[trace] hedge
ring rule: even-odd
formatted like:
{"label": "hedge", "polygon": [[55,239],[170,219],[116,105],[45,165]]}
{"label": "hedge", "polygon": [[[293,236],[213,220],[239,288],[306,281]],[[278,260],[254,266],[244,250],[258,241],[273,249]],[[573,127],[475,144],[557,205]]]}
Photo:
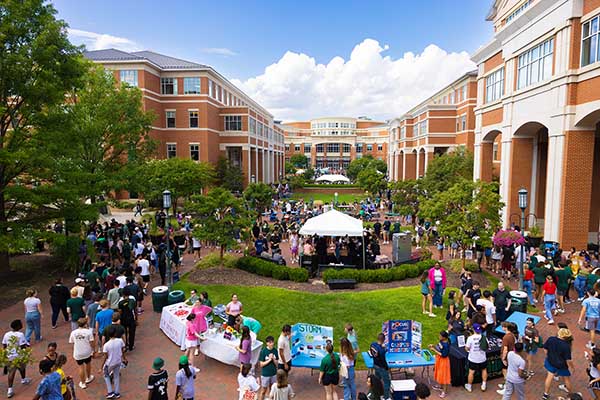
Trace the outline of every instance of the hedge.
{"label": "hedge", "polygon": [[278,280],[291,280],[295,282],[308,282],[308,271],[301,268],[291,268],[286,266],[282,266],[256,257],[246,256],[238,259],[235,265],[236,268],[262,276],[271,277]]}
{"label": "hedge", "polygon": [[353,279],[360,283],[382,283],[403,280],[407,278],[417,278],[425,271],[429,270],[437,262],[434,260],[424,260],[414,264],[404,264],[387,269],[368,270],[346,269],[335,269],[331,268],[324,271],[323,275],[323,279],[326,283],[330,280],[335,279]]}

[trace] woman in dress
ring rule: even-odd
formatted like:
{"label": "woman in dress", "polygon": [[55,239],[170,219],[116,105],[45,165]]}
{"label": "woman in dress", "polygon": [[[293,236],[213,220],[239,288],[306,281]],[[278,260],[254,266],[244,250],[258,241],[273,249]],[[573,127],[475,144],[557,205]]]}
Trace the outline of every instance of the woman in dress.
{"label": "woman in dress", "polygon": [[239,353],[240,369],[242,369],[243,365],[248,364],[251,362],[252,351],[251,348],[252,341],[249,328],[247,326],[243,326],[241,330],[241,337],[239,346],[236,348]]}
{"label": "woman in dress", "polygon": [[445,331],[441,331],[439,337],[439,343],[435,346],[429,345],[430,350],[436,353],[434,371],[434,378],[439,386],[433,386],[434,389],[441,391],[439,398],[446,398],[448,386],[451,382],[450,367],[449,355],[450,347],[449,334]]}

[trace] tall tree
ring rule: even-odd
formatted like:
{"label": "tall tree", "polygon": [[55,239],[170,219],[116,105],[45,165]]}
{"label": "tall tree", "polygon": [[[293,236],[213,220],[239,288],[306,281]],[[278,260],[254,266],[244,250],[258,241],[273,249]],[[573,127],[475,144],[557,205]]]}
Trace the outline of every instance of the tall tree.
{"label": "tall tree", "polygon": [[303,154],[295,154],[291,156],[289,161],[295,168],[299,168],[303,169],[308,167],[309,165],[309,159]]}
{"label": "tall tree", "polygon": [[371,155],[366,155],[352,161],[349,165],[347,169],[347,175],[351,180],[355,180],[358,178],[358,174],[363,170],[367,168],[372,168],[384,174],[387,172],[387,167],[386,163],[382,160],[376,159]]}
{"label": "tall tree", "polygon": [[248,212],[244,206],[243,200],[237,198],[230,192],[224,188],[220,187],[216,187],[210,191],[207,195],[198,195],[192,196],[191,200],[186,205],[186,210],[192,214],[194,223],[193,236],[199,239],[217,243],[220,248],[220,255],[222,261],[226,247],[235,245],[238,239],[243,240],[248,233],[248,229],[251,223]]}
{"label": "tall tree", "polygon": [[430,196],[438,192],[445,191],[456,183],[464,179],[469,180],[473,180],[473,155],[463,146],[459,146],[454,151],[435,157],[428,166],[426,174],[422,179],[422,190]]}
{"label": "tall tree", "polygon": [[45,133],[44,115],[50,107],[64,103],[66,94],[79,85],[85,68],[79,49],[68,41],[65,22],[55,18],[56,11],[49,2],[41,0],[5,0],[0,3],[0,273],[5,274],[9,269],[9,252],[15,250],[15,244],[22,240],[24,229],[35,229],[50,219],[61,216],[58,211],[47,207],[57,196],[52,181],[46,180],[51,159],[59,155],[47,152],[49,140]]}
{"label": "tall tree", "polygon": [[463,251],[463,266],[465,250],[469,249],[474,243],[489,244],[494,233],[501,224],[500,211],[503,205],[498,192],[497,184],[464,179],[459,181],[447,190],[436,194],[421,203],[419,215],[423,218],[427,218],[433,221],[439,221],[438,231],[440,235],[458,244]]}
{"label": "tall tree", "polygon": [[254,183],[247,186],[243,193],[243,196],[248,205],[251,210],[255,210],[258,214],[260,216],[265,209],[269,206],[272,200],[274,195],[274,191],[269,185],[262,183]]}
{"label": "tall tree", "polygon": [[418,214],[419,210],[421,192],[420,185],[422,180],[405,180],[391,183],[391,188],[393,192],[392,200],[394,204],[395,211],[405,216],[410,215],[414,225],[416,222],[416,215]]}
{"label": "tall tree", "polygon": [[220,157],[217,163],[215,171],[216,175],[216,179],[215,183],[233,192],[241,192],[243,189],[243,184],[244,176],[241,168],[234,166],[228,159],[224,157]]}
{"label": "tall tree", "polygon": [[356,182],[359,186],[362,189],[370,192],[371,194],[376,195],[387,188],[387,184],[385,176],[382,172],[375,168],[370,166],[360,171],[357,177]]}

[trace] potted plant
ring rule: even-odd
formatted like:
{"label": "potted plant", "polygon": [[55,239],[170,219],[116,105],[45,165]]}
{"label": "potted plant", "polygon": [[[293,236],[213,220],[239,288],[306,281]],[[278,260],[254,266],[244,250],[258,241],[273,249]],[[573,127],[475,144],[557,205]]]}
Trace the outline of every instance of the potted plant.
{"label": "potted plant", "polygon": [[533,247],[539,247],[542,242],[543,238],[543,234],[540,229],[537,225],[533,225],[529,230],[528,241],[530,246]]}
{"label": "potted plant", "polygon": [[512,246],[516,244],[520,245],[525,243],[525,239],[520,232],[513,230],[509,230],[501,229],[494,235],[493,240],[493,244],[501,247]]}

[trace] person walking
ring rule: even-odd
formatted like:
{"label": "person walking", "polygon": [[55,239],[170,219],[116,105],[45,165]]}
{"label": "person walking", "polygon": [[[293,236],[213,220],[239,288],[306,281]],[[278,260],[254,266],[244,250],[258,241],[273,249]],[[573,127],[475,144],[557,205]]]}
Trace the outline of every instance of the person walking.
{"label": "person walking", "polygon": [[523,337],[522,338],[524,344],[524,348],[527,354],[527,366],[528,374],[532,376],[535,373],[532,369],[532,361],[533,357],[537,352],[539,347],[540,340],[540,336],[532,317],[528,317],[526,321],[526,325]]}
{"label": "person walking", "polygon": [[523,349],[523,344],[519,342],[515,344],[514,349],[507,354],[507,368],[505,384],[503,389],[497,391],[497,393],[503,395],[502,400],[510,400],[515,392],[518,400],[525,400],[525,377],[527,376],[526,363],[524,359],[520,355]]}
{"label": "person walking", "polygon": [[574,367],[571,355],[571,346],[572,334],[567,328],[560,328],[558,331],[558,336],[549,337],[544,344],[544,348],[546,352],[546,358],[544,362],[544,366],[547,371],[544,388],[543,400],[549,400],[549,395],[550,387],[555,376],[563,378],[565,383],[559,385],[559,389],[569,393],[573,390],[570,378],[571,374],[570,369]]}
{"label": "person walking", "polygon": [[44,359],[39,362],[39,371],[43,376],[36,390],[33,400],[64,400],[61,391],[61,377],[59,373],[53,370],[53,362]]}
{"label": "person walking", "polygon": [[153,371],[149,377],[147,386],[148,392],[148,400],[168,400],[168,373],[164,368],[164,360],[158,356],[153,362],[152,367]]}
{"label": "person walking", "polygon": [[270,390],[270,400],[291,400],[295,395],[291,385],[288,382],[288,375],[282,370],[278,370],[276,376],[276,383],[273,383]]}
{"label": "person walking", "polygon": [[477,323],[473,325],[474,334],[468,337],[466,342],[465,349],[468,353],[469,369],[467,382],[464,386],[468,392],[472,392],[472,385],[475,373],[480,371],[482,377],[481,390],[485,391],[487,387],[487,379],[488,375],[487,370],[487,358],[485,350],[481,349],[486,347],[481,343],[488,340],[482,336],[483,327]]}
{"label": "person walking", "polygon": [[341,362],[346,368],[346,376],[342,376],[343,389],[343,396],[344,400],[356,400],[357,390],[356,392],[355,371],[355,354],[351,342],[347,338],[343,337],[340,341],[340,346]]}
{"label": "person walking", "polygon": [[41,329],[42,310],[41,309],[41,301],[38,297],[37,289],[28,289],[26,292],[26,298],[24,301],[25,314],[26,328],[25,337],[28,343],[31,343],[31,336],[35,331],[35,338],[38,343],[42,340]]}
{"label": "person walking", "polygon": [[550,325],[554,324],[553,315],[553,311],[556,307],[556,296],[557,288],[551,275],[546,275],[546,281],[542,288],[542,297],[544,301],[545,313],[544,317],[548,322],[549,326]]}
{"label": "person walking", "polygon": [[429,269],[429,278],[432,290],[433,290],[433,306],[437,308],[441,308],[443,303],[443,293],[446,287],[447,281],[446,272],[439,262],[436,262],[433,268]]}
{"label": "person walking", "polygon": [[388,363],[385,356],[386,354],[386,350],[384,346],[385,338],[384,333],[379,333],[376,342],[371,343],[369,350],[369,354],[373,359],[375,374],[383,383],[383,395],[385,399],[390,398],[390,386],[391,382]]}
{"label": "person walking", "polygon": [[121,397],[120,390],[120,372],[122,364],[127,365],[127,358],[125,354],[125,344],[122,339],[114,336],[114,332],[111,331],[109,339],[103,346],[103,358],[101,363],[102,367],[99,372],[103,374],[107,390],[106,399],[117,399]]}
{"label": "person walking", "polygon": [[78,385],[82,389],[86,389],[88,384],[94,380],[94,375],[91,374],[91,363],[94,350],[94,335],[92,329],[89,328],[87,319],[81,317],[78,321],[78,329],[71,332],[69,339],[69,343],[73,344],[73,357],[79,369],[79,373],[80,381]]}
{"label": "person walking", "polygon": [[197,374],[200,370],[190,365],[187,355],[182,355],[179,360],[178,370],[176,374],[176,386],[175,399],[188,400],[194,400],[195,393],[194,382]]}
{"label": "person walking", "polygon": [[577,324],[581,326],[584,315],[586,320],[585,328],[589,330],[590,334],[590,339],[586,345],[589,350],[595,348],[595,342],[596,330],[598,326],[598,322],[600,319],[600,300],[598,297],[598,292],[592,289],[588,291],[588,297],[583,300],[579,317]]}
{"label": "person walking", "polygon": [[107,300],[102,299],[99,304],[101,309],[96,315],[94,323],[94,330],[97,337],[98,344],[101,349],[103,345],[108,338],[105,334],[105,330],[112,322],[112,318],[114,311],[109,308],[109,304]]}
{"label": "person walking", "polygon": [[440,398],[444,398],[447,396],[448,388],[451,382],[450,363],[449,357],[450,345],[449,334],[445,331],[441,331],[439,335],[439,343],[435,346],[431,345],[429,346],[430,350],[436,353],[434,371],[434,378],[439,386],[433,386],[433,388],[441,392],[439,396]]}
{"label": "person walking", "polygon": [[120,318],[120,323],[123,327],[125,331],[126,343],[128,351],[133,351],[135,347],[135,341],[137,324],[136,301],[135,297],[131,295],[131,289],[132,285],[124,287],[123,294],[118,303],[118,310]]}
{"label": "person walking", "polygon": [[333,351],[333,343],[328,342],[325,348],[328,354],[321,360],[319,377],[318,382],[324,386],[326,395],[326,400],[338,400],[338,395],[336,387],[339,383],[339,373],[341,360],[338,354]]}
{"label": "person walking", "polygon": [[15,375],[18,369],[21,376],[21,384],[28,385],[31,381],[31,379],[26,377],[26,364],[15,363],[15,361],[19,356],[19,349],[24,349],[30,346],[25,337],[25,335],[20,331],[24,328],[21,320],[13,320],[10,325],[11,330],[3,335],[2,344],[6,352],[6,356],[9,363],[7,370],[8,374],[8,386],[7,397],[10,398],[14,396],[14,390],[13,388]]}
{"label": "person walking", "polygon": [[67,310],[71,324],[71,330],[77,329],[78,327],[77,321],[81,318],[85,317],[85,303],[82,297],[79,296],[77,287],[73,287],[70,292],[71,298],[67,302]]}
{"label": "person walking", "polygon": [[69,320],[67,309],[67,302],[70,297],[69,289],[63,284],[62,278],[58,278],[53,286],[49,290],[50,299],[50,303],[52,310],[51,323],[52,321],[52,329],[56,329],[58,317],[61,311],[66,322],[70,321]]}

